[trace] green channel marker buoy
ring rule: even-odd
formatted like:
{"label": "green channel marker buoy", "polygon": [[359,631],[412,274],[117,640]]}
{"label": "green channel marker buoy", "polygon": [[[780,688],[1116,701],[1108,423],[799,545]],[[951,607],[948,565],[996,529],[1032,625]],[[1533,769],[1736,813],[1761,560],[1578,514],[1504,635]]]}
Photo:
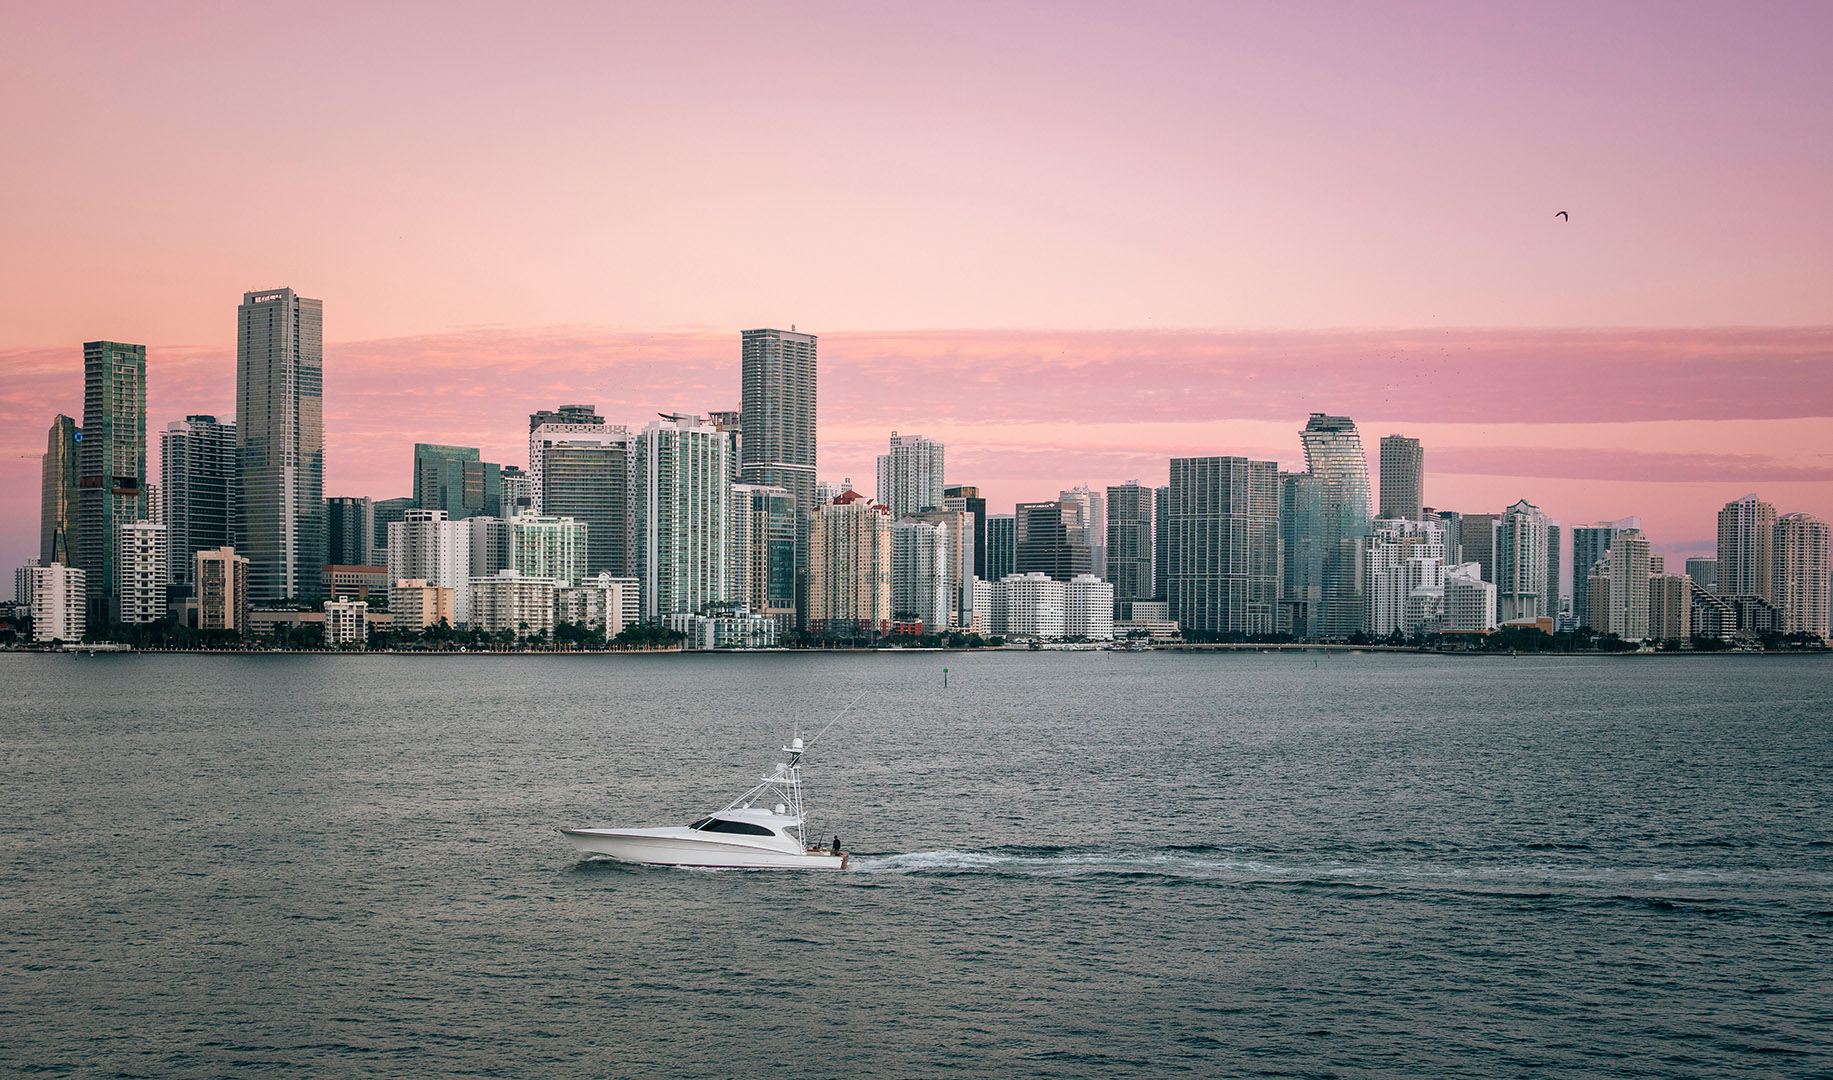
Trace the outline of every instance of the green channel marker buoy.
{"label": "green channel marker buoy", "polygon": [[946,689],[948,685],[948,668],[944,667],[943,671],[944,679],[944,688]]}

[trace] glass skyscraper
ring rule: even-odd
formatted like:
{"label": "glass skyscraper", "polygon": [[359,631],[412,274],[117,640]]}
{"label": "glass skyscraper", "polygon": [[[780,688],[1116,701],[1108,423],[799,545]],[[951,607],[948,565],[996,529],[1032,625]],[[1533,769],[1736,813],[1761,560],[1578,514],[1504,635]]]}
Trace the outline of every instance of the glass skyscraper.
{"label": "glass skyscraper", "polygon": [[817,458],[817,336],[795,332],[773,329],[746,330],[741,333],[741,456],[738,475],[742,483],[785,488],[794,496],[797,520],[796,561],[798,608],[805,608],[808,566],[808,533],[810,517],[817,503],[815,470]]}
{"label": "glass skyscraper", "polygon": [[1173,458],[1170,463],[1167,584],[1171,615],[1187,633],[1223,637],[1270,635],[1277,631],[1279,531],[1277,466],[1272,462],[1235,457]]}
{"label": "glass skyscraper", "polygon": [[88,626],[98,628],[118,615],[116,574],[121,526],[151,518],[146,469],[146,357],[144,345],[99,341],[84,343],[85,394],[84,421],[77,456],[78,472],[76,565],[85,572]]}
{"label": "glass skyscraper", "polygon": [[47,435],[47,449],[42,462],[41,485],[41,511],[39,559],[40,566],[48,566],[55,562],[74,568],[76,545],[73,541],[76,527],[79,484],[78,459],[82,435],[74,419],[60,414],[54,418]]}
{"label": "glass skyscraper", "polygon": [[238,314],[237,361],[237,429],[240,496],[239,553],[249,559],[249,598],[253,603],[319,595],[326,535],[323,502],[323,329],[321,300],[300,297],[289,288],[245,293]]}
{"label": "glass skyscraper", "polygon": [[1423,517],[1423,453],[1419,439],[1390,434],[1380,440],[1380,518],[1419,520]]}
{"label": "glass skyscraper", "polygon": [[1153,521],[1154,490],[1135,481],[1106,488],[1108,577],[1113,581],[1116,607],[1125,601],[1153,599],[1156,591],[1153,580],[1153,564],[1155,533]]}
{"label": "glass skyscraper", "polygon": [[500,464],[482,462],[479,448],[416,443],[414,447],[413,497],[418,508],[445,510],[453,521],[479,515],[504,517]]}
{"label": "glass skyscraper", "polygon": [[614,577],[631,576],[634,569],[630,549],[630,477],[632,437],[626,427],[610,425],[583,427],[573,434],[556,434],[553,427],[545,424],[536,433],[540,464],[540,507],[543,514],[573,518],[586,524],[586,577],[609,571]]}
{"label": "glass skyscraper", "polygon": [[988,515],[987,520],[987,551],[985,580],[996,582],[1016,572],[1016,515]]}
{"label": "glass skyscraper", "polygon": [[219,423],[214,415],[195,414],[169,424],[161,434],[161,491],[167,535],[167,568],[172,585],[193,585],[195,552],[236,546],[237,436],[235,423]]}
{"label": "glass skyscraper", "polygon": [[1356,562],[1371,523],[1371,499],[1367,463],[1356,426],[1350,418],[1312,413],[1301,435],[1309,473],[1317,483],[1315,494],[1320,501],[1314,519],[1314,541],[1321,574],[1319,598],[1311,617],[1312,637],[1344,638],[1362,631],[1366,613]]}

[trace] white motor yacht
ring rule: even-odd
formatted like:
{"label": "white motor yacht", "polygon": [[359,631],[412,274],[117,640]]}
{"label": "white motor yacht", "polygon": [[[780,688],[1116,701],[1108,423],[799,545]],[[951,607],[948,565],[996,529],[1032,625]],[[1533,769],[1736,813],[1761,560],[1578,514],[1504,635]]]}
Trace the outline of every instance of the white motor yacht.
{"label": "white motor yacht", "polygon": [[762,782],[721,810],[686,825],[631,829],[611,828],[563,828],[559,830],[578,851],[636,864],[718,868],[798,869],[846,869],[850,853],[839,850],[837,837],[833,848],[808,847],[805,836],[806,818],[802,797],[801,760],[806,747],[799,736],[783,749],[789,760],[778,765],[774,775],[762,778]]}

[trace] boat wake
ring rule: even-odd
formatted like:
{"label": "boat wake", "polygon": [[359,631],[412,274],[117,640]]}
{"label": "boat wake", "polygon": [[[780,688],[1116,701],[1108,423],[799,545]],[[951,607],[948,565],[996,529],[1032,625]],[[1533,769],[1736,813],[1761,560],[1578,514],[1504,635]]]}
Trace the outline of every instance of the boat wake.
{"label": "boat wake", "polygon": [[1741,868],[1650,866],[1602,866],[1580,861],[1562,863],[1539,852],[1523,852],[1522,857],[1457,861],[1363,861],[1296,859],[1228,854],[1207,849],[1176,848],[1157,850],[1095,852],[1060,849],[1016,849],[975,852],[950,849],[853,857],[850,870],[861,874],[1026,876],[1031,877],[1147,877],[1219,882],[1459,886],[1516,893],[1538,888],[1717,886],[1735,888],[1754,885],[1823,888],[1833,884],[1833,875]]}

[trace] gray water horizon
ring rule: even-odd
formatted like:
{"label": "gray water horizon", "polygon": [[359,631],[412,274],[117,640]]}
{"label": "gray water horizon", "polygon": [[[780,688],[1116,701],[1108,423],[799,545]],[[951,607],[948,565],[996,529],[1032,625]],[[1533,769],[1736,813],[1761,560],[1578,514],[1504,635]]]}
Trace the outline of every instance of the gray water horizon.
{"label": "gray water horizon", "polygon": [[[1705,657],[1605,663],[1404,654],[1004,652],[536,657],[2,655],[6,781],[0,803],[0,1071],[69,1076],[1634,1076],[1812,1076],[1833,1073],[1833,733],[1826,657]],[[579,859],[556,826],[679,824],[727,802],[772,768],[793,728],[813,732],[862,691],[866,698],[816,746],[808,765],[811,836],[840,835],[855,861],[838,874],[670,870]]]}

